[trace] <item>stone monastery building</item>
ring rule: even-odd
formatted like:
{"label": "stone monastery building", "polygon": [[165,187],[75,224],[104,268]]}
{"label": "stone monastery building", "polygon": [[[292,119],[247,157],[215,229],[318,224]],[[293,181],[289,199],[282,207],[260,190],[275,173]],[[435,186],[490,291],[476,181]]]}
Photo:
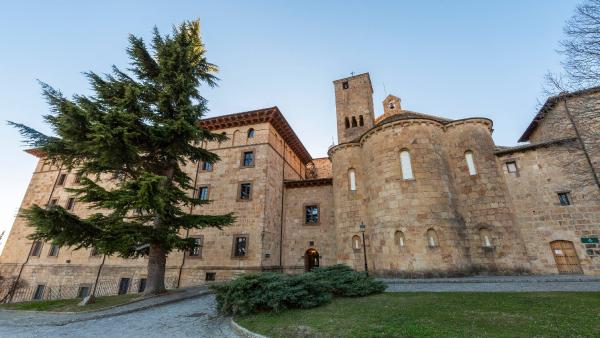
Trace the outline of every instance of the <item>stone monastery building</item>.
{"label": "stone monastery building", "polygon": [[[206,163],[190,163],[185,169],[195,182],[195,196],[213,202],[190,212],[221,214],[234,211],[238,218],[235,224],[220,230],[190,231],[187,235],[197,239],[197,248],[189,253],[174,252],[168,257],[167,274],[172,286],[196,284],[209,280],[224,280],[242,272],[270,270],[293,272],[339,263],[363,270],[365,255],[371,274],[400,276],[448,276],[469,273],[600,274],[600,187],[598,180],[600,167],[600,87],[550,97],[527,128],[519,141],[528,143],[514,147],[496,146],[492,138],[492,120],[478,117],[455,120],[404,110],[398,97],[390,95],[383,101],[384,115],[375,118],[370,77],[366,73],[334,81],[337,120],[338,144],[329,148],[327,158],[312,158],[277,107],[267,108],[201,120],[203,127],[228,134],[230,141],[204,145],[223,159],[213,166]],[[104,257],[93,250],[74,250],[26,239],[32,231],[21,218],[16,218],[0,261],[0,275],[6,278],[18,276],[30,285],[91,285],[97,279],[145,281],[146,259],[127,260],[116,257]],[[76,175],[46,164],[42,155],[31,149],[30,154],[40,157],[21,206],[57,204],[82,215],[90,212],[85,205],[74,200],[65,189],[78,184]],[[365,244],[359,226],[365,224]]]}

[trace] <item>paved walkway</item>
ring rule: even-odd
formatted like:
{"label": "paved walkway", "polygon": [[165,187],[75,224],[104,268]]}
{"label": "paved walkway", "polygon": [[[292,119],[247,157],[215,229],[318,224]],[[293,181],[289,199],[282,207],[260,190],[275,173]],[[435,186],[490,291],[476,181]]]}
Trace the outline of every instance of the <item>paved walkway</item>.
{"label": "paved walkway", "polygon": [[153,298],[108,310],[83,314],[66,314],[0,310],[0,337],[153,337],[240,337],[233,333],[229,324],[230,318],[221,316],[216,313],[214,294],[206,293],[206,289],[198,288],[191,291]]}
{"label": "paved walkway", "polygon": [[550,276],[484,276],[457,278],[408,279],[381,278],[388,285],[387,292],[538,292],[561,291],[600,291],[600,276],[578,276],[552,275]]}

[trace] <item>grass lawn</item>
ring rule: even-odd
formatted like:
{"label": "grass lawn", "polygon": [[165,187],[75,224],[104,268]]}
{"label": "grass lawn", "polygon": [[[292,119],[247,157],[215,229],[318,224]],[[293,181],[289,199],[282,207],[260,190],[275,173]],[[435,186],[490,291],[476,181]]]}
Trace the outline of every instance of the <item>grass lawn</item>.
{"label": "grass lawn", "polygon": [[327,305],[313,309],[284,311],[278,314],[264,313],[234,318],[239,324],[253,331],[272,337],[421,337],[425,336],[452,337],[600,337],[600,293],[586,292],[557,292],[537,293],[387,293],[361,298],[337,298]]}
{"label": "grass lawn", "polygon": [[40,301],[34,301],[10,304],[4,304],[0,305],[0,309],[23,310],[49,311],[68,312],[89,311],[96,310],[126,303],[140,296],[139,294],[124,294],[126,295],[111,296],[97,297],[95,303],[84,306],[77,306],[81,299],[54,300]]}

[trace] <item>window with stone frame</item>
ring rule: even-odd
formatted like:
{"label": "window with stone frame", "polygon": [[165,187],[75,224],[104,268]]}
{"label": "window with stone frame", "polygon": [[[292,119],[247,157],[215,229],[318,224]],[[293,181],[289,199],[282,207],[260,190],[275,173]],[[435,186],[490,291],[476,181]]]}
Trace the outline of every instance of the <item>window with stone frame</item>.
{"label": "window with stone frame", "polygon": [[435,248],[439,246],[438,237],[436,231],[433,229],[428,229],[426,233],[427,240],[427,244],[429,248]]}
{"label": "window with stone frame", "polygon": [[82,299],[88,296],[90,291],[90,286],[86,285],[84,286],[79,286],[77,297],[78,298]]}
{"label": "window with stone frame", "polygon": [[236,235],[234,236],[233,245],[233,257],[236,258],[241,258],[246,257],[247,253],[248,243],[248,235]]}
{"label": "window with stone frame", "polygon": [[61,186],[65,184],[67,176],[67,174],[63,173],[64,174],[60,174],[57,181],[57,185]]}
{"label": "window with stone frame", "polygon": [[207,186],[199,186],[197,190],[197,198],[202,201],[207,201],[209,197],[209,187]]}
{"label": "window with stone frame", "polygon": [[355,191],[357,190],[356,185],[356,175],[355,170],[351,168],[351,169],[348,170],[348,178],[349,190],[351,191]]}
{"label": "window with stone frame", "polygon": [[248,182],[244,182],[246,183],[240,183],[239,188],[238,196],[238,200],[245,201],[251,200],[252,196],[252,183]]}
{"label": "window with stone frame", "polygon": [[467,164],[468,170],[470,175],[473,176],[477,175],[477,171],[474,160],[473,152],[469,150],[465,152],[465,159]]}
{"label": "window with stone frame", "polygon": [[98,248],[96,247],[92,247],[91,249],[90,256],[93,257],[97,257],[101,256],[101,255]]}
{"label": "window with stone frame", "polygon": [[255,134],[255,130],[253,128],[249,128],[251,129],[248,129],[247,136],[248,139],[254,138]]}
{"label": "window with stone frame", "polygon": [[255,163],[254,152],[255,151],[245,151],[242,153],[242,157],[241,166],[244,167],[253,167]]}
{"label": "window with stone frame", "polygon": [[75,203],[75,198],[72,198],[72,197],[68,199],[66,204],[65,207],[66,210],[73,210]]}
{"label": "window with stone frame", "polygon": [[319,205],[315,204],[311,204],[313,205],[306,205],[305,208],[305,224],[319,224],[320,219],[318,218],[320,217],[319,212]]}
{"label": "window with stone frame", "polygon": [[210,172],[213,170],[213,165],[209,162],[203,161],[201,167],[201,171],[205,171]]}
{"label": "window with stone frame", "polygon": [[506,164],[507,172],[512,173],[517,173],[518,169],[516,162],[517,161],[508,161],[510,162],[506,162]]}
{"label": "window with stone frame", "polygon": [[402,150],[400,153],[400,160],[401,164],[402,178],[405,180],[414,180],[414,177],[412,167],[411,158],[410,154],[408,150]]}
{"label": "window with stone frame", "polygon": [[567,206],[572,204],[571,201],[571,199],[570,192],[559,192],[558,195],[559,202],[561,206]]}
{"label": "window with stone frame", "polygon": [[189,250],[188,255],[190,257],[198,258],[202,258],[203,240],[204,237],[202,235],[198,235],[196,236],[192,236],[194,239],[195,244],[193,248]]}
{"label": "window with stone frame", "polygon": [[215,281],[216,279],[216,272],[206,272],[205,275],[205,281]]}
{"label": "window with stone frame", "polygon": [[56,206],[58,203],[58,199],[56,198],[54,198],[50,200],[49,206]]}
{"label": "window with stone frame", "polygon": [[352,238],[352,246],[353,250],[360,250],[361,248],[361,241],[360,236],[356,235],[355,234]]}
{"label": "window with stone frame", "polygon": [[42,300],[44,297],[45,293],[46,285],[42,284],[38,284],[32,297],[32,300]]}
{"label": "window with stone frame", "polygon": [[398,230],[398,231],[395,232],[394,237],[395,244],[400,248],[404,248],[405,246],[405,237],[403,232]]}
{"label": "window with stone frame", "polygon": [[482,247],[486,248],[490,248],[494,245],[492,245],[492,240],[491,235],[489,230],[485,228],[483,228],[479,230]]}
{"label": "window with stone frame", "polygon": [[37,257],[41,256],[41,252],[43,244],[41,241],[34,241],[30,252],[30,256]]}
{"label": "window with stone frame", "polygon": [[147,282],[147,278],[140,278],[139,280],[137,292],[140,293],[144,292],[146,287]]}
{"label": "window with stone frame", "polygon": [[53,257],[57,257],[59,253],[60,248],[59,245],[55,244],[51,244],[51,245],[48,252],[48,256]]}

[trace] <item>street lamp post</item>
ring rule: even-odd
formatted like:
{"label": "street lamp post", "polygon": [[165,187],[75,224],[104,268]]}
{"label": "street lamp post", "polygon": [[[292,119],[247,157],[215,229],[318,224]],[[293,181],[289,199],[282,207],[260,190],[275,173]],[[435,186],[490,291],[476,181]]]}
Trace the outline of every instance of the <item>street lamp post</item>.
{"label": "street lamp post", "polygon": [[366,251],[365,234],[366,225],[362,222],[361,222],[360,226],[359,224],[360,231],[362,234],[363,251],[364,257],[364,264],[366,275],[367,276],[369,276],[368,268]]}

